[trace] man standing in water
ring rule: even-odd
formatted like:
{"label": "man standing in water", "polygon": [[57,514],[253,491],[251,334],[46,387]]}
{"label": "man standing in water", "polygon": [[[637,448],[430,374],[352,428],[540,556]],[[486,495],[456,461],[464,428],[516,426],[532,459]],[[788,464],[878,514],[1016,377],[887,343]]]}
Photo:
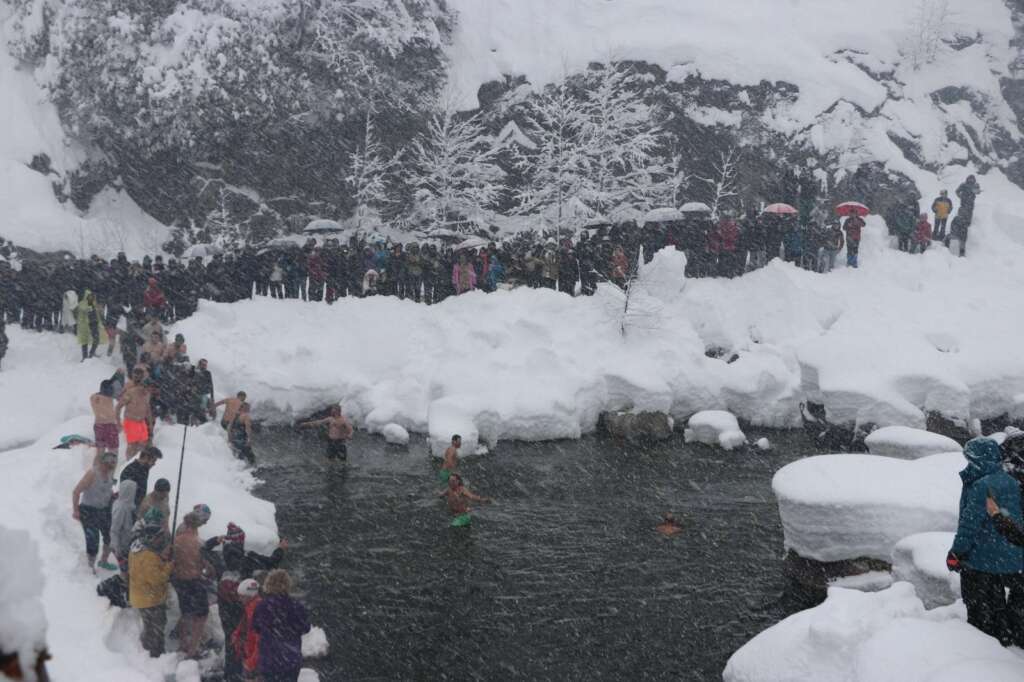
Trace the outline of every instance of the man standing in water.
{"label": "man standing in water", "polygon": [[118,433],[121,426],[117,418],[117,413],[113,399],[114,393],[113,382],[109,379],[101,382],[99,392],[90,396],[90,403],[94,416],[94,434],[96,446],[100,452],[112,452],[117,454],[119,445]]}
{"label": "man standing in water", "polygon": [[353,436],[353,428],[347,419],[343,416],[340,406],[336,405],[330,408],[329,417],[304,423],[299,428],[319,427],[326,424],[328,437],[326,453],[328,460],[335,461],[345,461],[347,457],[347,441]]}
{"label": "man standing in water", "polygon": [[453,471],[448,478],[448,488],[438,496],[446,498],[449,511],[453,518],[450,525],[454,527],[468,526],[471,521],[469,502],[493,502],[491,498],[480,496],[470,491],[463,483],[461,476]]}
{"label": "man standing in water", "polygon": [[662,522],[656,526],[656,531],[663,536],[670,537],[674,536],[682,531],[682,528],[671,512],[664,513]]}
{"label": "man standing in water", "polygon": [[449,479],[450,475],[454,472],[458,464],[458,454],[462,443],[460,435],[456,434],[451,437],[451,445],[445,450],[442,466],[439,472],[438,477],[442,483],[446,483]]}
{"label": "man standing in water", "polygon": [[246,400],[247,396],[244,391],[239,391],[235,398],[228,398],[215,402],[211,408],[211,415],[215,416],[217,407],[224,405],[225,411],[220,423],[223,429],[229,430],[242,405]]}
{"label": "man standing in water", "polygon": [[152,421],[152,413],[150,401],[150,389],[145,384],[145,372],[138,367],[132,370],[132,378],[125,387],[118,405],[116,414],[117,418],[123,425],[127,443],[126,457],[129,461],[146,446],[150,438],[149,428]]}

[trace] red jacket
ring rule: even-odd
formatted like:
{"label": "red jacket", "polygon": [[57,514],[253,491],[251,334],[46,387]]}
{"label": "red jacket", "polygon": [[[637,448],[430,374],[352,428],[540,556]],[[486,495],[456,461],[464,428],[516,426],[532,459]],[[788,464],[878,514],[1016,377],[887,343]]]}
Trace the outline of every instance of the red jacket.
{"label": "red jacket", "polygon": [[259,635],[252,627],[253,618],[256,608],[262,600],[257,596],[246,605],[244,615],[237,627],[230,637],[231,644],[234,648],[236,653],[242,661],[244,670],[248,673],[254,673],[258,670],[259,656]]}
{"label": "red jacket", "polygon": [[165,305],[166,301],[164,294],[157,286],[148,285],[143,294],[143,303],[146,308],[158,309],[163,307]]}
{"label": "red jacket", "polygon": [[311,280],[315,282],[323,282],[326,277],[323,259],[319,254],[312,252],[307,259],[307,269]]}
{"label": "red jacket", "polygon": [[932,227],[927,219],[922,219],[917,223],[914,235],[914,241],[918,243],[929,243],[932,238]]}
{"label": "red jacket", "polygon": [[716,229],[709,234],[708,239],[708,250],[713,253],[731,253],[736,251],[739,237],[739,229],[736,222],[731,219],[723,219],[719,223]]}
{"label": "red jacket", "polygon": [[852,215],[846,219],[843,225],[843,228],[847,236],[847,241],[858,242],[861,240],[861,231],[865,224],[864,220],[860,217],[856,215]]}

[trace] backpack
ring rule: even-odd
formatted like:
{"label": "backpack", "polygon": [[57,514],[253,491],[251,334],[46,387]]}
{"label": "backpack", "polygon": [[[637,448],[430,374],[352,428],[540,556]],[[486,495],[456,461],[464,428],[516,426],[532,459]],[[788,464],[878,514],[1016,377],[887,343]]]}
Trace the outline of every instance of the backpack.
{"label": "backpack", "polygon": [[128,589],[122,576],[118,574],[105,579],[98,585],[96,589],[98,596],[105,597],[110,601],[111,605],[120,608],[127,608],[129,604],[128,601]]}

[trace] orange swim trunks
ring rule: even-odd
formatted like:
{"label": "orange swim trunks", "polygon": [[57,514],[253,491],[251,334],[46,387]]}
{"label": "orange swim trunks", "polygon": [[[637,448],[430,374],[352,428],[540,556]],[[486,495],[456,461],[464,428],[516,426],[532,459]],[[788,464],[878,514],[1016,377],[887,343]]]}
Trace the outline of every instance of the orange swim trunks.
{"label": "orange swim trunks", "polygon": [[125,419],[123,422],[124,431],[127,443],[131,444],[136,443],[145,442],[149,439],[148,427],[146,421],[137,421]]}

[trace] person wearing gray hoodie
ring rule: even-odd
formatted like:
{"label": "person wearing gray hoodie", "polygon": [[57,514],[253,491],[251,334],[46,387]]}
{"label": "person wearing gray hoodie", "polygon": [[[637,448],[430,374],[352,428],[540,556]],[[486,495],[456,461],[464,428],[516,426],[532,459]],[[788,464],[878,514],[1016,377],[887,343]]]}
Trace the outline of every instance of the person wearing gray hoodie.
{"label": "person wearing gray hoodie", "polygon": [[129,478],[120,481],[117,498],[113,503],[110,535],[111,543],[119,568],[123,574],[127,574],[128,558],[132,537],[132,530],[136,520],[136,495],[137,483]]}

